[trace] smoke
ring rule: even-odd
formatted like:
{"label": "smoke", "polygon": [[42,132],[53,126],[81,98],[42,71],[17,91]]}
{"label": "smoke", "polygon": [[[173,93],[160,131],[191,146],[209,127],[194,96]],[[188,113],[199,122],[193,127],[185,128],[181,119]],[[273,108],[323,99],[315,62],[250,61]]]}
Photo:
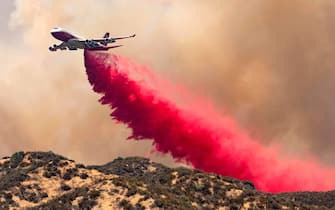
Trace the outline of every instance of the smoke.
{"label": "smoke", "polygon": [[[335,169],[325,169],[312,160],[287,159],[282,156],[279,149],[269,148],[264,147],[256,141],[251,139],[242,131],[235,126],[233,120],[228,117],[220,118],[214,110],[203,109],[203,103],[199,104],[193,101],[192,107],[179,108],[166,93],[173,95],[178,94],[172,92],[169,85],[153,76],[147,68],[133,64],[123,57],[101,53],[96,53],[85,51],[85,65],[89,80],[95,91],[102,94],[101,103],[109,105],[113,110],[111,116],[118,121],[125,123],[133,131],[129,139],[141,140],[146,139],[153,139],[155,147],[159,152],[170,153],[176,160],[184,160],[197,168],[205,171],[252,181],[259,190],[270,192],[297,191],[311,191],[330,190],[335,187]],[[157,84],[163,84],[169,90],[165,90]],[[195,112],[188,111],[193,109]]]}
{"label": "smoke", "polygon": [[[4,61],[0,73],[0,95],[2,99],[0,110],[6,117],[0,119],[0,142],[6,150],[2,151],[0,155],[7,155],[18,150],[52,150],[88,163],[96,163],[110,160],[119,155],[144,155],[150,150],[150,143],[144,146],[131,141],[123,142],[129,133],[123,126],[111,124],[107,114],[109,110],[96,105],[97,96],[91,93],[82,67],[81,52],[48,53],[46,48],[57,42],[49,34],[50,29],[56,26],[60,26],[88,38],[101,36],[107,31],[116,36],[137,33],[136,39],[124,41],[125,47],[116,51],[147,65],[156,70],[157,74],[170,80],[184,85],[198,94],[212,100],[221,113],[231,113],[240,125],[265,144],[282,144],[286,153],[313,153],[328,164],[335,161],[333,137],[333,129],[335,125],[332,91],[335,87],[333,65],[334,67],[334,2],[330,0],[311,1],[297,0],[268,1],[258,0],[247,2],[240,0],[231,0],[195,1],[189,0],[175,1],[139,0],[102,0],[98,3],[93,0],[21,0],[11,1],[3,0],[14,4],[13,10],[2,30],[0,44],[0,60]],[[0,10],[11,8],[3,6]],[[92,126],[97,130],[92,133]]]}
{"label": "smoke", "polygon": [[[17,40],[10,47],[6,42],[1,45],[3,50],[0,54],[5,63],[1,72],[1,95],[4,103],[0,110],[8,117],[1,118],[0,139],[2,145],[1,156],[10,154],[18,150],[51,150],[84,162],[88,164],[109,161],[118,156],[144,155],[152,149],[150,144],[138,144],[134,142],[123,142],[129,133],[123,127],[111,125],[107,110],[96,105],[97,97],[92,94],[83,69],[80,52],[76,53],[50,54],[47,47],[58,41],[50,37],[50,29],[58,25],[69,29],[74,28],[88,37],[102,36],[106,30],[111,29],[101,21],[100,32],[94,22],[79,17],[90,11],[99,14],[103,9],[92,1],[77,1],[69,4],[64,1],[15,1],[16,10],[11,15],[9,26],[12,30]],[[83,22],[94,25],[94,30],[91,28],[81,31]],[[117,35],[125,35],[128,31],[117,29],[121,32]],[[100,17],[107,21],[109,14],[105,14]],[[103,4],[111,6],[106,0]],[[78,4],[83,6],[74,10]],[[164,162],[172,162],[165,158]],[[90,128],[95,127],[94,133]],[[159,156],[154,158],[160,160]],[[101,148],[106,148],[102,152]]]}

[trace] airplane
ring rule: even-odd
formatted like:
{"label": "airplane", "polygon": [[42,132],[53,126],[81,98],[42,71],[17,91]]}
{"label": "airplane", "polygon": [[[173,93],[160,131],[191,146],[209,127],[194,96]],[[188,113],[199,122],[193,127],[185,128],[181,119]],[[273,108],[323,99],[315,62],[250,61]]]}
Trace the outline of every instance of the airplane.
{"label": "airplane", "polygon": [[58,49],[63,50],[72,50],[85,49],[94,51],[101,50],[107,51],[108,50],[112,48],[115,48],[123,46],[123,45],[108,46],[108,44],[116,42],[118,40],[130,38],[132,38],[136,36],[136,34],[130,35],[132,36],[116,37],[117,38],[110,37],[110,33],[106,32],[103,38],[93,39],[84,39],[65,30],[61,28],[57,27],[51,30],[51,35],[55,38],[61,41],[62,41],[62,43],[58,45],[55,44],[48,49],[51,51],[57,51]]}

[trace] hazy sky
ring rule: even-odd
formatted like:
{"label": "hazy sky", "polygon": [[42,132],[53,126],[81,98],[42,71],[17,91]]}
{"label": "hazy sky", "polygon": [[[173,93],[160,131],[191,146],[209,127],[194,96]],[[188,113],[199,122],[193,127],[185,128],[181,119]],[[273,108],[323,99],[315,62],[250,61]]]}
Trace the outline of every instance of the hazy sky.
{"label": "hazy sky", "polygon": [[240,0],[180,0],[176,1],[136,0],[102,0],[98,2],[93,0],[3,0],[0,7],[1,17],[0,45],[2,49],[0,56],[3,65],[0,71],[0,156],[8,155],[18,150],[51,150],[87,163],[99,163],[113,159],[117,156],[144,155],[151,149],[150,143],[125,141],[129,131],[121,125],[116,125],[111,121],[108,108],[101,106],[97,101],[99,96],[92,92],[84,71],[82,52],[71,52],[51,53],[47,50],[49,46],[58,42],[49,35],[50,28],[61,26],[84,36],[91,37],[100,37],[107,31],[116,36],[137,33],[136,39],[124,41],[125,47],[115,50],[153,69],[155,73],[192,90],[195,95],[200,95],[212,101],[222,113],[233,115],[241,126],[266,144],[282,144],[288,153],[299,154],[310,152],[326,162],[335,163],[335,143],[333,139],[333,131],[335,127],[334,96],[335,87],[334,58],[335,52],[334,25],[335,3],[331,0],[308,1],[304,0],[283,0],[279,1],[257,0],[248,1]]}
{"label": "hazy sky", "polygon": [[12,0],[3,0],[1,3],[0,10],[1,14],[0,19],[0,23],[2,30],[0,30],[0,34],[2,38],[8,38],[9,33],[7,25],[9,20],[10,14],[13,11],[14,7],[14,1]]}

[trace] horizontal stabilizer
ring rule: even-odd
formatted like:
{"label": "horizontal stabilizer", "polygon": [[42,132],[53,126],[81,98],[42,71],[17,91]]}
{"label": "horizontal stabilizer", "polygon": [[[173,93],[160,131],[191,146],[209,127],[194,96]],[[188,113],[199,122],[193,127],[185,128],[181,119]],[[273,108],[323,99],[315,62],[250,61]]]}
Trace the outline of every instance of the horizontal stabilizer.
{"label": "horizontal stabilizer", "polygon": [[109,49],[121,47],[124,45],[117,45],[115,46],[105,47]]}

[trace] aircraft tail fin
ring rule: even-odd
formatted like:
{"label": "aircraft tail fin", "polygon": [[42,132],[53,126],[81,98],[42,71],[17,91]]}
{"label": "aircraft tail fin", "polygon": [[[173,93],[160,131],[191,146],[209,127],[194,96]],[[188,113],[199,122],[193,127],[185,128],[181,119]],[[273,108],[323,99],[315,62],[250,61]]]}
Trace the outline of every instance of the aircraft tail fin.
{"label": "aircraft tail fin", "polygon": [[110,34],[109,32],[106,32],[104,36],[102,37],[105,38],[109,38]]}

